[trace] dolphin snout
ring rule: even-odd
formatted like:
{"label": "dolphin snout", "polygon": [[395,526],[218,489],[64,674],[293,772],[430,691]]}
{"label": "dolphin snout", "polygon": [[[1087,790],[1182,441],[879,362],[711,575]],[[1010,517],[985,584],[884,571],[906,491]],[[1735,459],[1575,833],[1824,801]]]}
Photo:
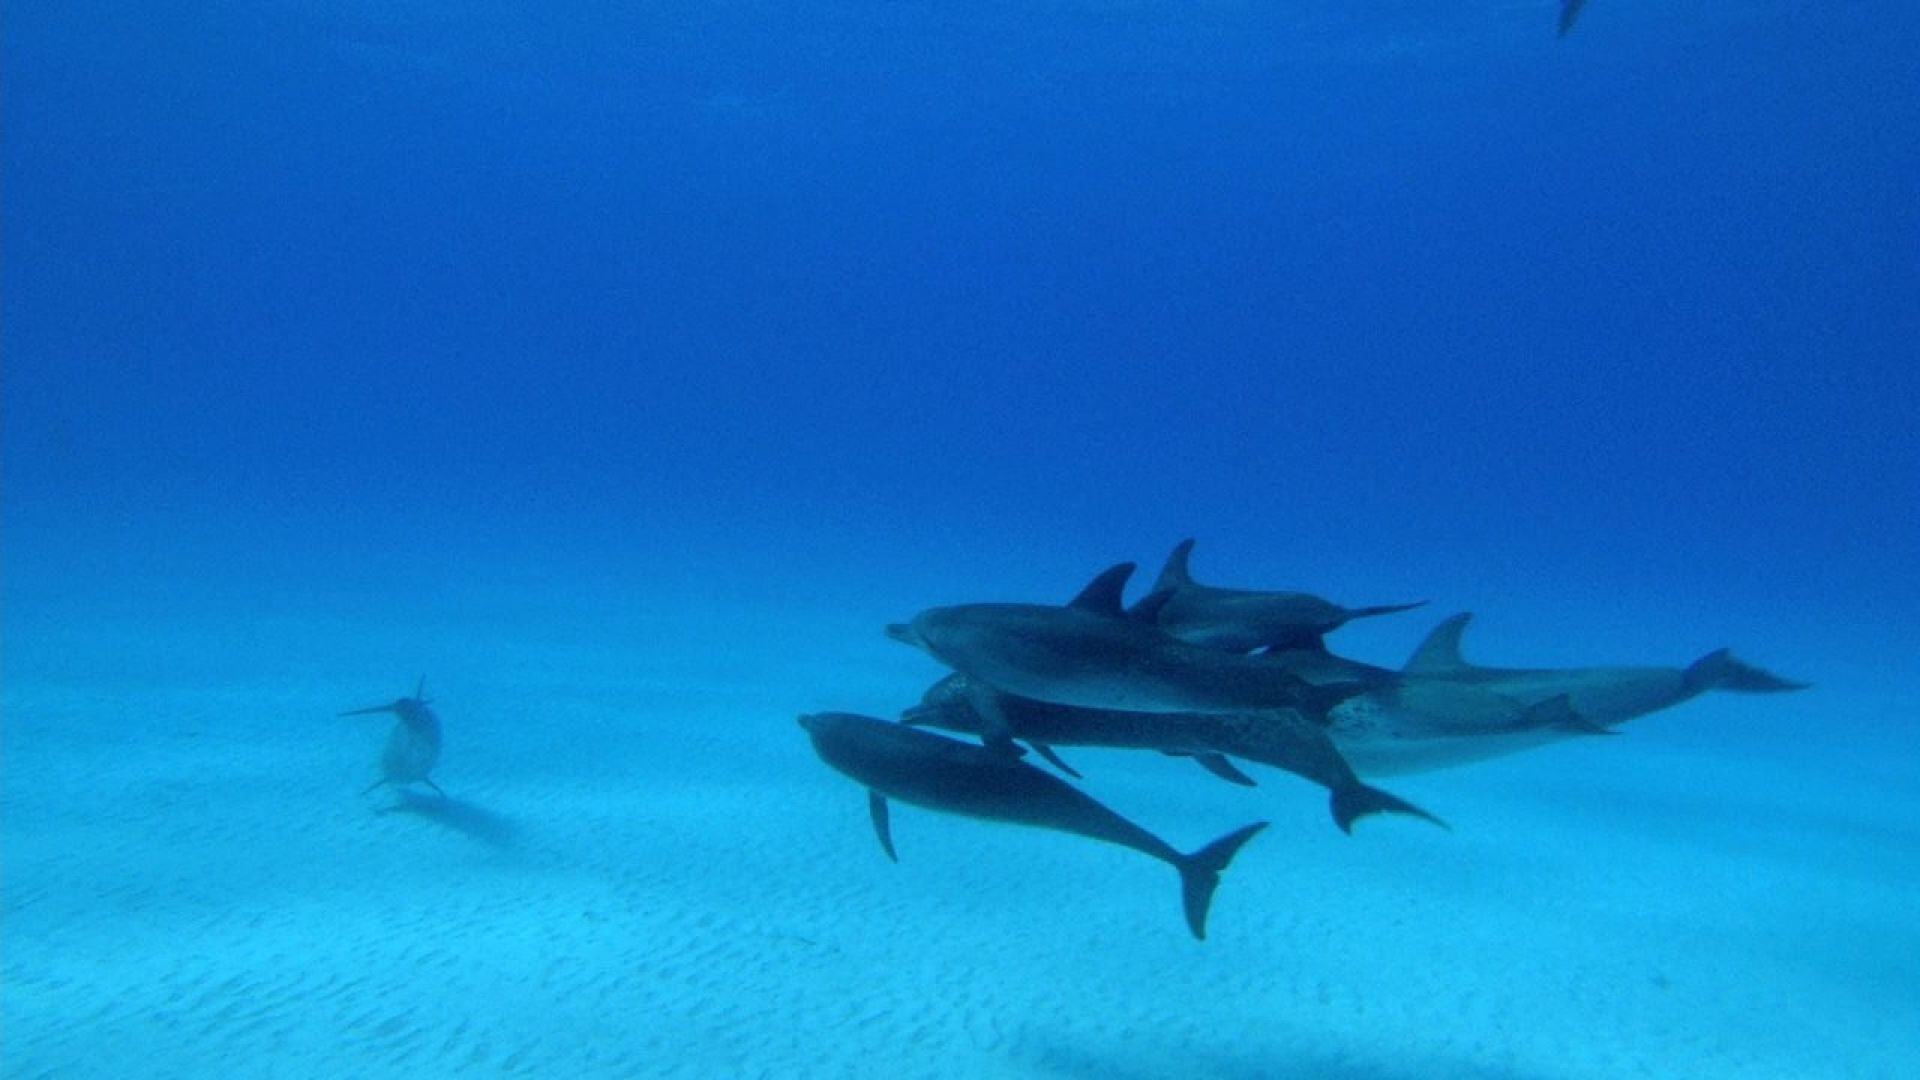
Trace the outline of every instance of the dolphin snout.
{"label": "dolphin snout", "polygon": [[901,643],[917,646],[921,643],[911,624],[894,623],[889,625],[884,629],[887,636]]}

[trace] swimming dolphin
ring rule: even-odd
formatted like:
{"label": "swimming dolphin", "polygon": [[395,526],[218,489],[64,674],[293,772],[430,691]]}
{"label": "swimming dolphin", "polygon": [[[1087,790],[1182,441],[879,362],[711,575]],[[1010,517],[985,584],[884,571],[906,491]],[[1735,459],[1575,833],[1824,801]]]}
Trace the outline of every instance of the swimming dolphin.
{"label": "swimming dolphin", "polygon": [[1219,878],[1240,848],[1268,823],[1260,822],[1237,829],[1192,854],[1184,854],[1055,776],[1026,764],[1012,754],[872,718],[842,713],[803,715],[799,720],[822,761],[868,788],[870,816],[882,847],[890,859],[897,859],[890,831],[889,797],[931,810],[1070,833],[1136,850],[1174,866],[1181,878],[1183,905],[1188,926],[1195,939],[1204,939],[1208,912]]}
{"label": "swimming dolphin", "polygon": [[1461,638],[1473,615],[1461,612],[1440,623],[1416,649],[1402,670],[1407,675],[1480,686],[1526,704],[1566,694],[1579,715],[1600,724],[1610,726],[1672,706],[1714,689],[1753,693],[1770,693],[1806,689],[1808,684],[1791,681],[1740,661],[1724,648],[1707,654],[1685,668],[1649,667],[1610,667],[1551,669],[1488,668],[1467,663],[1461,652]]}
{"label": "swimming dolphin", "polygon": [[393,703],[342,712],[339,716],[355,716],[391,712],[397,717],[384,748],[381,763],[381,777],[363,791],[363,796],[384,785],[400,786],[419,782],[444,796],[444,791],[429,777],[440,757],[442,745],[440,720],[428,707],[422,677],[413,697],[396,699]]}
{"label": "swimming dolphin", "polygon": [[[1330,809],[1339,828],[1349,833],[1356,818],[1375,813],[1410,814],[1445,826],[1438,818],[1391,794],[1363,784],[1322,727],[1292,710],[1227,713],[1147,713],[1077,708],[1000,695],[999,716],[1007,722],[1014,738],[1043,746],[1064,745],[1152,749],[1195,758],[1211,771],[1221,772],[1215,759],[1230,755],[1287,770],[1330,790]],[[903,713],[903,722],[983,736],[986,726],[974,705],[978,693],[967,685],[967,676],[955,674],[930,687],[920,703]]]}
{"label": "swimming dolphin", "polygon": [[[973,604],[927,609],[909,623],[888,626],[889,636],[922,649],[981,686],[1028,699],[1072,706],[1143,712],[1233,711],[1298,708],[1312,719],[1359,687],[1314,687],[1276,665],[1179,641],[1155,628],[1145,617],[1130,617],[1121,606],[1122,590],[1135,565],[1124,562],[1102,573],[1068,605]],[[990,719],[993,703],[984,699],[977,705]]]}
{"label": "swimming dolphin", "polygon": [[1243,654],[1260,648],[1283,648],[1320,644],[1322,637],[1354,619],[1401,612],[1422,606],[1426,601],[1348,609],[1311,594],[1295,592],[1268,592],[1220,588],[1196,584],[1189,571],[1189,560],[1195,541],[1187,538],[1174,548],[1146,600],[1136,607],[1136,611],[1151,611],[1154,623],[1165,632],[1190,643]]}

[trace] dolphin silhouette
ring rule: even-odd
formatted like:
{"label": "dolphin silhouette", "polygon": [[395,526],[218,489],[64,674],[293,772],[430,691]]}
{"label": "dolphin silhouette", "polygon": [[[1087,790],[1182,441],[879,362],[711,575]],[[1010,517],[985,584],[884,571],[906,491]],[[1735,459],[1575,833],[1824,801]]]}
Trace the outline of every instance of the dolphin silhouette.
{"label": "dolphin silhouette", "polygon": [[1202,585],[1194,581],[1188,568],[1195,540],[1185,539],[1173,549],[1147,598],[1135,607],[1137,612],[1150,613],[1156,626],[1183,641],[1212,648],[1243,653],[1265,648],[1278,649],[1320,645],[1323,637],[1352,620],[1406,611],[1422,606],[1426,601],[1355,608],[1344,607],[1314,595],[1300,592],[1239,590]]}
{"label": "dolphin silhouette", "polygon": [[443,796],[445,792],[429,777],[440,758],[442,746],[441,724],[424,697],[424,677],[422,677],[412,698],[402,697],[390,703],[342,712],[340,717],[392,713],[398,718],[390,732],[382,754],[380,778],[361,792],[365,795],[384,785],[402,786],[413,783],[423,784]]}
{"label": "dolphin silhouette", "polygon": [[1670,707],[1714,689],[1750,693],[1773,693],[1806,689],[1809,684],[1792,681],[1740,661],[1725,647],[1706,654],[1685,668],[1655,667],[1599,667],[1552,669],[1495,668],[1469,664],[1462,655],[1461,640],[1473,614],[1459,613],[1441,622],[1417,647],[1403,669],[1404,674],[1484,687],[1527,704],[1562,695],[1570,697],[1574,710],[1593,722],[1610,726]]}
{"label": "dolphin silhouette", "polygon": [[[1248,657],[1192,645],[1159,631],[1144,615],[1128,616],[1121,604],[1122,592],[1135,564],[1123,562],[1098,575],[1069,605],[973,604],[927,609],[908,623],[888,626],[889,636],[922,649],[982,687],[1033,700],[1080,707],[1142,712],[1172,712],[1298,709],[1312,719],[1362,686],[1315,687],[1280,667]],[[992,714],[992,700],[977,702],[984,716]]]}
{"label": "dolphin silhouette", "polygon": [[[1356,818],[1376,813],[1409,814],[1445,826],[1437,817],[1389,793],[1363,784],[1322,727],[1292,710],[1230,713],[1146,713],[1077,708],[1001,695],[998,711],[1014,738],[1030,743],[1045,757],[1053,745],[1151,749],[1194,758],[1210,771],[1223,775],[1219,761],[1229,755],[1283,769],[1328,789],[1331,811],[1339,828],[1349,834]],[[985,736],[988,726],[974,706],[978,692],[967,685],[968,676],[954,674],[930,687],[919,704],[902,715],[904,723]]]}
{"label": "dolphin silhouette", "polygon": [[880,844],[890,859],[897,859],[890,828],[889,797],[931,810],[1070,833],[1136,850],[1171,865],[1181,877],[1183,906],[1189,930],[1196,939],[1204,939],[1209,909],[1221,875],[1241,847],[1268,824],[1261,822],[1242,827],[1191,854],[1185,854],[1065,782],[1004,752],[873,718],[843,713],[822,713],[799,717],[820,759],[868,788],[870,815]]}

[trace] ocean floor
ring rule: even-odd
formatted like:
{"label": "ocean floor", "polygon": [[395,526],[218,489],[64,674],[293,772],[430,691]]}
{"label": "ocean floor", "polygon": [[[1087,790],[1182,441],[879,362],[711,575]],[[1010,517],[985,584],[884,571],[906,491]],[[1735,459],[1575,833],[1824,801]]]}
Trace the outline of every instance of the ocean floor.
{"label": "ocean floor", "polygon": [[[1381,781],[1453,825],[1376,818],[1341,836],[1317,788],[1265,769],[1258,789],[1233,788],[1171,758],[1085,751],[1072,755],[1095,795],[1187,850],[1252,819],[1274,822],[1226,874],[1205,944],[1185,934],[1173,872],[1129,850],[897,808],[898,866],[879,853],[860,790],[813,758],[795,714],[829,708],[892,714],[940,674],[927,659],[882,638],[878,626],[946,596],[866,588],[839,606],[819,587],[794,604],[707,582],[633,592],[481,577],[396,607],[381,593],[169,584],[16,589],[6,616],[4,691],[4,969],[0,1055],[7,1077],[759,1076],[986,1077],[1920,1077],[1920,778],[1912,719],[1920,700],[1873,665],[1845,669],[1846,643],[1770,627],[1748,659],[1820,685],[1796,696],[1711,695],[1600,738],[1452,771]],[[450,797],[360,791],[372,778],[386,722],[334,714],[408,694],[421,674],[448,733],[439,781]],[[1491,662],[1556,656],[1555,642],[1488,604],[1473,652]],[[1665,634],[1561,660],[1684,662],[1722,642],[1699,639],[1674,656]],[[1372,631],[1389,663],[1433,620]],[[1023,597],[984,585],[978,599]]]}

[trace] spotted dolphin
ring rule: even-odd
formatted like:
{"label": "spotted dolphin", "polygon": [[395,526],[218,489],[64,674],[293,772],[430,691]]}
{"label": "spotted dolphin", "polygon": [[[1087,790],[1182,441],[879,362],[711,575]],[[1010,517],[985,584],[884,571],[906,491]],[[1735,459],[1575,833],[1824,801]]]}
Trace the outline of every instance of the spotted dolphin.
{"label": "spotted dolphin", "polygon": [[[1130,616],[1121,605],[1122,590],[1135,565],[1124,562],[1100,574],[1067,606],[1028,604],[973,604],[927,609],[908,623],[888,626],[889,636],[922,649],[981,686],[1026,699],[1080,707],[1163,713],[1297,708],[1313,719],[1358,687],[1315,687],[1280,667],[1261,660],[1186,643],[1160,631],[1140,614]],[[990,714],[993,704],[983,699],[982,712]]]}
{"label": "spotted dolphin", "polygon": [[1577,712],[1596,723],[1609,726],[1673,706],[1714,689],[1750,693],[1772,693],[1806,689],[1808,684],[1792,681],[1740,661],[1725,647],[1707,654],[1684,668],[1658,667],[1598,667],[1555,669],[1488,668],[1465,661],[1460,641],[1473,615],[1461,612],[1441,622],[1417,647],[1402,670],[1406,675],[1483,687],[1527,704],[1565,694]]}
{"label": "spotted dolphin", "polygon": [[1154,624],[1167,633],[1189,643],[1240,653],[1266,648],[1278,649],[1320,644],[1324,636],[1353,620],[1406,611],[1422,606],[1426,601],[1349,609],[1317,596],[1301,592],[1240,590],[1203,585],[1194,581],[1188,567],[1195,540],[1189,538],[1174,547],[1151,591],[1135,610],[1151,613]]}
{"label": "spotted dolphin", "polygon": [[823,762],[868,788],[870,816],[881,846],[890,859],[898,859],[891,836],[889,798],[931,810],[1069,833],[1136,850],[1170,865],[1180,874],[1184,913],[1191,934],[1204,940],[1209,909],[1221,875],[1241,847],[1267,825],[1263,822],[1247,825],[1190,854],[1183,853],[1062,780],[1002,750],[968,743],[898,724],[843,712],[805,715],[799,720]]}
{"label": "spotted dolphin", "polygon": [[[1211,771],[1224,775],[1217,760],[1228,755],[1284,769],[1330,790],[1330,809],[1339,828],[1349,833],[1356,818],[1377,813],[1407,814],[1445,825],[1427,812],[1391,794],[1363,783],[1320,725],[1291,710],[1230,713],[1146,713],[1078,708],[1000,695],[998,714],[1010,727],[1012,737],[1040,747],[1071,746],[1150,749],[1195,758]],[[977,692],[966,685],[968,676],[955,674],[935,684],[901,717],[905,723],[979,735],[987,735],[987,725],[976,708]]]}
{"label": "spotted dolphin", "polygon": [[431,772],[437,765],[442,751],[442,734],[440,721],[424,697],[424,678],[421,678],[413,698],[403,697],[391,703],[343,712],[339,716],[352,716],[391,713],[397,718],[383,749],[380,778],[361,793],[365,794],[385,785],[402,786],[414,783],[423,784],[441,795],[445,794],[431,778]]}

